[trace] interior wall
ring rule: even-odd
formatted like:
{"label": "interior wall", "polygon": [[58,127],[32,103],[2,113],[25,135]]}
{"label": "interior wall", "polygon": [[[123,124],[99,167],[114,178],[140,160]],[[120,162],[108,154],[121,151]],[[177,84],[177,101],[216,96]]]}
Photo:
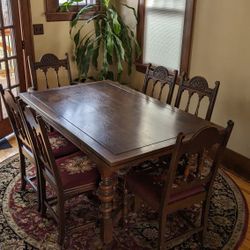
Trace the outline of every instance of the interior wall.
{"label": "interior wall", "polygon": [[229,143],[230,148],[250,158],[250,135],[249,131],[250,125],[250,81],[249,61],[250,55],[250,34],[249,29],[250,17],[249,13],[250,5],[250,1],[246,0],[241,0],[237,1],[231,0],[205,0],[201,1],[197,1],[197,6],[194,29],[194,36],[190,70],[191,75],[195,75],[200,74],[206,76],[210,82],[220,80],[221,83],[213,116],[213,121],[224,126],[228,119],[231,119],[236,123]]}
{"label": "interior wall", "polygon": [[[232,119],[235,123],[235,125],[228,147],[233,150],[249,158],[250,158],[250,135],[249,131],[250,125],[250,85],[249,81],[250,77],[249,63],[250,53],[250,34],[249,29],[250,17],[249,13],[250,5],[250,0],[241,0],[237,1],[231,0],[197,0],[194,28],[190,69],[190,76],[201,75],[207,78],[212,88],[216,79],[221,82],[216,104],[214,110],[212,121],[225,127],[227,120]],[[143,74],[139,73],[134,70],[131,80],[131,82],[136,89],[141,89],[143,84]],[[135,7],[138,1],[130,0],[125,0],[126,3]],[[127,13],[123,9],[122,14],[126,19],[130,19]]]}
{"label": "interior wall", "polygon": [[[75,63],[72,58],[73,54],[73,41],[72,41],[69,33],[70,27],[70,22],[67,21],[49,22],[46,21],[45,10],[45,0],[30,0],[31,4],[32,20],[33,24],[44,24],[44,35],[34,35],[35,58],[37,62],[43,54],[49,53],[53,53],[60,58],[65,58],[65,53],[69,54],[71,70],[74,79],[78,76],[77,72],[77,68]],[[42,76],[39,73],[38,78],[38,83]],[[65,79],[66,75],[65,73],[65,77],[61,76]]]}
{"label": "interior wall", "polygon": [[[220,80],[221,84],[213,114],[212,121],[218,124],[225,126],[228,119],[232,119],[235,123],[235,127],[232,134],[229,144],[229,148],[249,158],[250,158],[250,112],[248,109],[250,106],[250,86],[249,82],[250,76],[249,64],[250,52],[250,34],[249,29],[250,17],[249,13],[250,5],[250,0],[241,0],[237,1],[233,0],[197,0],[192,49],[190,72],[190,76],[201,75],[208,79],[212,88],[214,80]],[[44,53],[51,52],[63,57],[65,52],[72,53],[72,43],[69,36],[69,22],[46,22],[44,12],[44,0],[31,0],[33,23],[44,23],[45,34],[41,36],[34,36],[35,46],[35,55],[37,59]],[[136,72],[135,68],[131,77],[124,80],[126,82],[130,81],[134,88],[141,89],[143,82],[143,74]],[[127,22],[135,27],[132,16],[121,6],[121,13]],[[136,7],[138,2],[134,0],[120,0],[120,2]],[[76,67],[71,64],[74,76],[77,75]]]}

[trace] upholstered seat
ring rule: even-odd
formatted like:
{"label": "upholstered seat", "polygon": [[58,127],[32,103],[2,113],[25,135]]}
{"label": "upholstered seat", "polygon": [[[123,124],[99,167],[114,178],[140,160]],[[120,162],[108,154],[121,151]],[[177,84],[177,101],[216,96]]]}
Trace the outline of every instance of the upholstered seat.
{"label": "upholstered seat", "polygon": [[97,184],[99,178],[99,174],[95,163],[90,160],[84,153],[80,152],[76,152],[76,153],[60,158],[56,160],[56,164],[59,170],[63,188],[64,190],[69,189],[70,189],[84,185],[95,183]]}
{"label": "upholstered seat", "polygon": [[73,144],[58,132],[57,131],[53,131],[48,133],[49,141],[51,145],[53,154],[55,158],[57,158],[65,156],[76,152],[80,150]]}
{"label": "upholstered seat", "polygon": [[[142,198],[146,203],[151,205],[152,208],[157,210],[160,208],[161,196],[163,192],[163,183],[158,181],[157,179],[154,175],[142,174],[134,174],[132,175],[128,175],[126,178],[126,182],[128,187],[132,192],[136,192],[138,196]],[[205,190],[204,186],[200,185],[196,186],[188,189],[186,189],[183,191],[174,193],[170,195],[169,203],[177,202],[178,200],[182,200],[188,197],[204,192]]]}
{"label": "upholstered seat", "polygon": [[[57,131],[53,131],[48,133],[49,141],[51,145],[53,154],[56,159],[62,157],[66,156],[79,151],[79,149],[75,146]],[[24,146],[26,149],[27,150],[31,152],[32,151],[31,146],[24,142]]]}

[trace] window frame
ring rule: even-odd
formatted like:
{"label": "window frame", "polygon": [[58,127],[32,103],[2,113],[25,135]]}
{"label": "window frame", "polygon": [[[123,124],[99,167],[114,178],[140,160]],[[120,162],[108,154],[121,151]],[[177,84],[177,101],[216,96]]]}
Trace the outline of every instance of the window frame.
{"label": "window frame", "polygon": [[[59,0],[46,0],[45,3],[45,11],[46,19],[48,22],[57,21],[71,21],[77,12],[79,8],[80,7],[84,7],[80,5],[73,7],[72,8],[69,12],[60,12],[59,9]],[[90,11],[86,14],[82,15],[80,19],[85,20],[86,20],[93,16],[99,9],[99,1],[97,1],[96,7],[93,8],[93,11]]]}
{"label": "window frame", "polygon": [[[185,72],[188,73],[189,71],[192,40],[192,34],[194,18],[196,2],[196,0],[186,0],[186,7],[184,19],[183,37],[182,39],[181,60],[179,69],[179,73]],[[147,63],[146,65],[143,61],[144,35],[144,31],[146,14],[146,0],[138,0],[138,10],[139,20],[137,26],[137,39],[141,48],[142,53],[138,59],[135,64],[136,66],[136,70],[140,72],[145,73],[147,68]]]}

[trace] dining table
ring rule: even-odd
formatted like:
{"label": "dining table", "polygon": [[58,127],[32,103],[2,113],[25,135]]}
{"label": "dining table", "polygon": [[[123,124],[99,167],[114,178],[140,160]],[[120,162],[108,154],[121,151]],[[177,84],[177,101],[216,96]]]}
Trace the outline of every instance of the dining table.
{"label": "dining table", "polygon": [[208,121],[202,119],[154,99],[130,88],[113,81],[107,80],[103,81],[80,84],[51,89],[43,91],[37,91],[20,93],[20,98],[40,115],[47,123],[58,131],[92,159],[95,162],[100,173],[101,178],[98,189],[98,194],[100,201],[101,225],[101,237],[104,244],[108,244],[112,242],[113,238],[113,208],[112,204],[114,196],[113,179],[114,174],[121,170],[125,170],[149,160],[154,160],[164,155],[170,154],[174,147],[177,137],[180,132],[191,136],[198,130],[205,126],[215,125]]}

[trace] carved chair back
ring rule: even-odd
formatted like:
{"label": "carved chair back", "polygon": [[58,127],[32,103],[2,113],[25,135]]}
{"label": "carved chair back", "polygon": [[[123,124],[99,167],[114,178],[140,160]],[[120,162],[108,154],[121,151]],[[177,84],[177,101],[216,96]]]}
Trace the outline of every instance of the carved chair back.
{"label": "carved chair back", "polygon": [[46,177],[49,181],[52,187],[59,193],[63,191],[62,184],[59,171],[56,165],[55,159],[52,150],[51,145],[49,141],[48,132],[46,125],[41,116],[36,116],[34,111],[30,107],[26,106],[23,111],[23,119],[26,127],[29,134],[30,139],[32,148],[35,156],[38,168],[39,173]]}
{"label": "carved chair back", "polygon": [[165,103],[170,104],[171,104],[171,102],[177,78],[178,73],[179,72],[175,70],[171,72],[166,68],[162,66],[153,67],[150,63],[147,68],[147,69],[144,80],[144,84],[142,92],[145,94],[147,94],[152,97],[156,97],[158,100],[162,100],[162,96],[164,91],[164,88],[168,87],[168,92]]}
{"label": "carved chair back", "polygon": [[6,89],[5,91],[0,83],[0,93],[6,108],[7,113],[15,136],[16,136],[19,147],[22,147],[24,143],[24,145],[28,146],[30,145],[26,131],[21,117],[18,101],[18,96],[17,98],[12,94],[11,90]]}
{"label": "carved chair back", "polygon": [[63,68],[67,70],[68,82],[70,84],[72,83],[72,79],[68,55],[66,52],[66,58],[62,59],[58,59],[56,55],[49,53],[42,56],[39,62],[35,62],[33,63],[30,58],[29,56],[28,58],[28,62],[30,75],[31,79],[32,87],[33,90],[38,90],[37,73],[38,69],[39,70],[44,74],[45,82],[45,86],[48,90],[50,88],[49,84],[48,73],[49,69],[51,69],[55,71],[56,77],[55,81],[57,82],[57,87],[61,87],[61,83],[59,73],[60,69]]}
{"label": "carved chair back", "polygon": [[182,78],[177,95],[175,103],[175,107],[179,108],[180,106],[181,101],[183,93],[186,91],[188,92],[188,98],[185,109],[185,112],[189,112],[190,108],[191,100],[194,94],[198,94],[198,102],[195,111],[194,115],[198,116],[201,103],[204,98],[204,97],[208,97],[209,101],[209,103],[206,114],[205,118],[206,120],[210,120],[211,118],[216,99],[220,83],[219,81],[215,81],[215,86],[213,89],[209,87],[207,80],[203,77],[199,76],[196,76],[189,80],[187,79],[186,78],[185,74]]}
{"label": "carved chair back", "polygon": [[[175,148],[171,159],[170,166],[165,177],[161,207],[163,211],[168,208],[170,197],[176,193],[179,193],[184,191],[193,190],[194,188],[203,186],[208,198],[211,193],[211,189],[224,151],[230,136],[234,124],[232,121],[228,121],[228,126],[221,131],[214,127],[205,127],[199,131],[190,138],[186,137],[181,133],[178,136]],[[208,156],[213,155],[213,158]]]}

